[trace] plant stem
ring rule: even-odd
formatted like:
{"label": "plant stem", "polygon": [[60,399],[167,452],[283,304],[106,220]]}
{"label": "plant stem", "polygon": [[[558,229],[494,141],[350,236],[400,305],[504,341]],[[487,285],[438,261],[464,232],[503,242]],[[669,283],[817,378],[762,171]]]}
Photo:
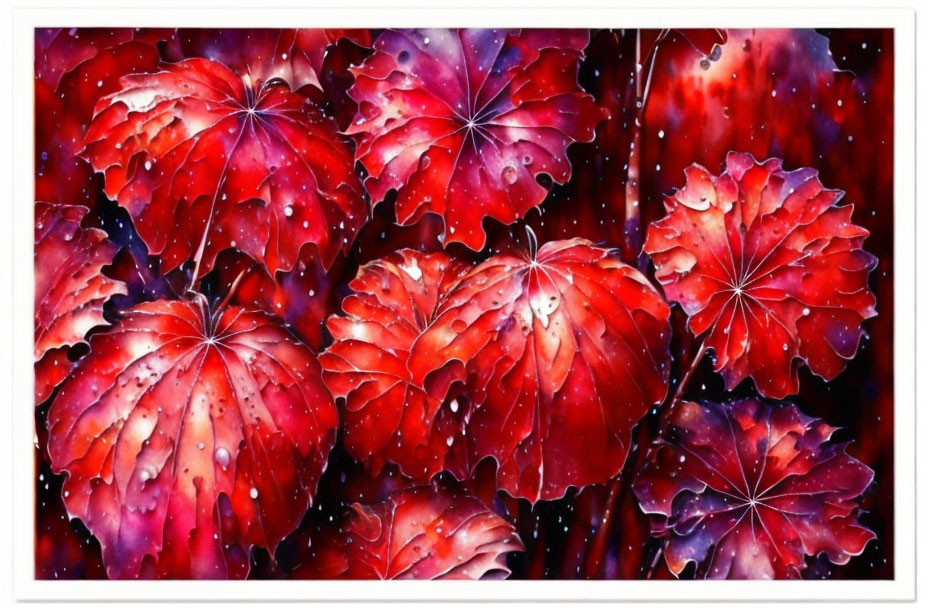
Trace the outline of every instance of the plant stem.
{"label": "plant stem", "polygon": [[223,310],[229,303],[233,297],[239,285],[241,280],[246,273],[246,270],[241,270],[237,276],[231,284],[225,296],[217,308],[217,312]]}
{"label": "plant stem", "polygon": [[635,83],[636,88],[634,121],[632,127],[632,138],[627,167],[625,187],[625,235],[626,255],[628,260],[637,259],[642,244],[639,206],[640,192],[639,177],[640,169],[641,121],[643,114],[643,91],[641,80],[643,67],[641,63],[641,32],[639,28],[636,32]]}
{"label": "plant stem", "polygon": [[[648,450],[641,448],[633,454],[630,453],[622,472],[608,483],[608,493],[603,513],[601,526],[597,533],[590,551],[585,570],[586,578],[594,578],[598,573],[607,549],[613,526],[614,515],[618,498],[624,487],[631,483],[637,472],[637,466],[638,454],[645,454]],[[669,401],[661,406],[662,410],[660,428],[664,428],[664,422],[684,393],[686,387],[692,378],[707,350],[704,341],[700,346],[686,371],[679,382]]]}
{"label": "plant stem", "polygon": [[653,576],[661,557],[663,550],[663,545],[659,545],[654,555],[645,577],[646,580],[650,580]]}
{"label": "plant stem", "polygon": [[640,183],[641,147],[643,123],[659,46],[666,37],[670,30],[663,30],[656,40],[645,61],[647,65],[647,75],[643,74],[645,65],[641,61],[641,32],[639,28],[636,32],[635,85],[635,109],[625,186],[625,225],[626,255],[628,260],[636,260],[640,270],[646,262],[641,253],[643,238],[640,213],[641,196]]}
{"label": "plant stem", "polygon": [[[642,271],[647,261],[641,252],[643,243],[640,208],[640,174],[642,129],[659,45],[671,33],[669,29],[662,30],[656,39],[645,60],[648,69],[643,83],[642,78],[644,70],[641,54],[641,29],[636,29],[635,71],[635,109],[625,186],[625,252],[627,260],[635,260]],[[635,467],[625,466],[626,471],[610,481],[601,525],[590,551],[586,572],[588,578],[595,576],[598,572],[607,548],[612,529],[616,503],[623,486],[629,482]],[[671,409],[682,394],[682,390],[689,381],[704,353],[706,348],[702,345],[694,361],[681,380],[667,409]],[[629,456],[626,466],[631,461]]]}
{"label": "plant stem", "polygon": [[584,574],[586,578],[595,578],[599,572],[611,534],[613,522],[613,514],[621,488],[623,476],[621,474],[608,482],[608,492],[602,517],[601,526],[597,532],[590,550]]}
{"label": "plant stem", "polygon": [[702,342],[688,369],[678,384],[677,388],[673,395],[672,399],[665,409],[670,412],[682,396],[686,387],[705,354],[707,349],[705,342]]}

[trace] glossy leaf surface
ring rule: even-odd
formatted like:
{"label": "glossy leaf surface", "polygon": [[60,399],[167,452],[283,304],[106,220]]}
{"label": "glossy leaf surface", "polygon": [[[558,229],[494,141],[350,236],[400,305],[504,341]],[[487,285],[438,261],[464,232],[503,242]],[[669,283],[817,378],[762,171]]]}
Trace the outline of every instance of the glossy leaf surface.
{"label": "glossy leaf surface", "polygon": [[438,398],[445,398],[453,384],[464,384],[467,400],[461,436],[452,438],[457,466],[450,470],[466,477],[485,456],[499,461],[498,486],[513,495],[533,501],[560,498],[569,487],[605,482],[620,471],[630,447],[631,429],[648,408],[662,400],[667,391],[670,335],[668,306],[640,272],[620,262],[613,251],[596,247],[587,241],[578,239],[546,243],[534,258],[527,254],[494,256],[467,274],[442,302],[435,320],[414,346],[409,365],[414,380]]}
{"label": "glossy leaf surface", "polygon": [[90,339],[91,353],[82,359],[59,392],[48,415],[49,451],[54,471],[68,473],[62,494],[69,514],[82,520],[100,542],[109,577],[242,578],[248,573],[251,546],[273,547],[297,526],[310,503],[335,438],[338,416],[314,355],[269,315],[231,307],[215,314],[193,302],[163,300],[139,305],[126,312],[119,325]]}
{"label": "glossy leaf surface", "polygon": [[572,171],[565,152],[571,143],[593,141],[595,128],[605,115],[577,84],[577,70],[590,34],[583,30],[434,30],[384,31],[374,43],[375,53],[354,71],[356,81],[349,93],[359,105],[358,116],[347,132],[361,137],[356,156],[368,173],[365,184],[375,203],[383,200],[391,189],[397,190],[396,213],[399,224],[415,223],[427,212],[444,217],[444,243],[460,242],[475,251],[483,248],[486,238],[482,224],[486,216],[508,225],[544,200],[548,190],[535,179],[544,173],[557,183],[565,183]]}
{"label": "glossy leaf surface", "polygon": [[101,230],[81,227],[81,222],[88,211],[85,207],[42,202],[35,204],[34,266],[35,274],[34,317],[34,348],[36,381],[35,404],[43,402],[66,376],[72,367],[67,355],[67,348],[83,341],[88,331],[94,327],[107,324],[103,314],[103,305],[113,295],[126,293],[125,284],[102,275],[101,269],[113,261],[117,248]]}
{"label": "glossy leaf surface", "polygon": [[686,186],[666,199],[667,216],[649,227],[645,250],[654,260],[656,275],[669,299],[680,304],[689,316],[688,327],[714,351],[716,371],[722,372],[729,390],[751,376],[762,395],[779,398],[798,392],[798,369],[800,361],[826,380],[833,379],[856,352],[863,332],[861,322],[876,315],[874,298],[867,279],[877,260],[861,248],[868,231],[852,222],[853,205],[837,206],[843,192],[825,189],[812,168],[786,172],[777,158],[757,163],[751,155],[730,153],[724,172],[717,177],[698,165],[688,168]]}
{"label": "glossy leaf surface", "polygon": [[455,402],[443,407],[442,399],[433,397],[412,380],[407,363],[413,344],[432,321],[442,299],[470,267],[467,263],[451,260],[444,253],[423,254],[410,250],[401,251],[363,266],[349,287],[355,292],[342,302],[343,316],[331,316],[326,324],[335,341],[320,358],[326,382],[336,397],[345,399],[344,418],[346,447],[355,458],[367,462],[376,476],[385,462],[398,463],[405,474],[421,481],[427,481],[444,467],[445,457],[460,425],[459,403]]}
{"label": "glossy leaf surface", "polygon": [[338,534],[328,535],[314,551],[314,563],[319,569],[309,573],[321,578],[447,580],[460,579],[467,580],[505,578],[510,573],[505,561],[506,553],[524,550],[514,528],[472,496],[455,492],[427,487],[416,487],[394,493],[385,500],[372,506],[355,503],[340,524]]}
{"label": "glossy leaf surface", "polygon": [[97,171],[105,172],[105,193],[128,210],[151,253],[161,256],[165,273],[189,260],[202,258],[200,273],[209,272],[219,251],[237,247],[272,272],[292,269],[303,244],[314,243],[327,266],[340,251],[346,251],[367,215],[350,150],[337,135],[334,125],[300,95],[292,92],[281,79],[253,82],[247,74],[240,76],[222,64],[204,59],[189,59],[176,64],[165,64],[158,73],[124,77],[119,91],[99,101],[94,121],[86,136],[84,153]]}
{"label": "glossy leaf surface", "polygon": [[671,571],[678,576],[690,562],[694,562],[696,578],[730,579],[797,578],[806,566],[806,556],[825,554],[832,563],[843,564],[862,551],[875,534],[858,523],[857,498],[873,480],[873,471],[845,452],[845,444],[830,441],[834,428],[819,420],[806,417],[793,405],[746,399],[727,404],[680,402],[674,412],[665,435],[654,443],[646,466],[634,486],[643,511],[654,515],[654,532],[665,539],[664,556]]}

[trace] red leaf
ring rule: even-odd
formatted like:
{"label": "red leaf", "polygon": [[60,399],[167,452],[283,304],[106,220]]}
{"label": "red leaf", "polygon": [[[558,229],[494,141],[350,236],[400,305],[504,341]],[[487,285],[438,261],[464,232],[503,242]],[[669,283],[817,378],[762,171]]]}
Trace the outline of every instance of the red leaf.
{"label": "red leaf", "polygon": [[440,304],[435,321],[415,344],[408,364],[414,380],[437,398],[443,398],[452,382],[465,382],[467,398],[462,436],[453,438],[457,466],[448,467],[458,476],[468,475],[482,458],[493,457],[499,462],[498,479],[500,489],[532,501],[556,499],[564,495],[568,487],[604,482],[619,473],[630,447],[631,429],[650,406],[661,401],[666,393],[669,367],[669,308],[642,274],[619,261],[612,251],[599,248],[582,239],[546,243],[533,259],[526,255],[497,255],[468,273]]}
{"label": "red leaf", "polygon": [[[36,78],[46,84],[52,89],[58,89],[62,79],[79,68],[83,64],[91,62],[101,55],[132,42],[140,43],[153,49],[158,42],[169,38],[169,30],[154,28],[135,29],[131,28],[36,28],[35,33],[35,62]],[[137,62],[146,62],[146,51],[139,46],[130,47],[135,49]],[[95,80],[86,84],[98,88]],[[127,70],[112,76],[115,80]]]}
{"label": "red leaf", "polygon": [[724,377],[729,390],[750,375],[763,395],[778,398],[798,392],[798,360],[806,362],[812,371],[830,381],[843,370],[846,361],[855,355],[862,332],[860,323],[875,315],[875,299],[866,281],[877,260],[860,248],[868,232],[851,222],[853,205],[835,206],[843,192],[824,189],[813,169],[783,172],[781,161],[773,158],[758,164],[751,155],[730,153],[723,174],[716,177],[697,164],[688,169],[686,187],[665,199],[668,216],[650,226],[645,247],[655,263],[656,275],[669,299],[679,303],[689,316],[688,326],[696,336],[705,335],[705,345],[715,351],[715,367]]}
{"label": "red leaf", "polygon": [[209,272],[218,253],[225,248],[238,248],[273,272],[292,269],[303,243],[315,243],[327,267],[339,252],[347,249],[368,214],[354,170],[350,150],[339,140],[332,124],[301,96],[292,92],[278,80],[255,82],[239,76],[221,64],[203,59],[191,59],[164,66],[159,73],[123,77],[121,90],[101,100],[85,141],[85,154],[96,170],[105,172],[106,194],[128,209],[151,253],[162,256],[166,272],[196,257],[203,241],[201,274]]}
{"label": "red leaf", "polygon": [[644,512],[654,515],[654,532],[666,538],[664,556],[672,572],[678,576],[689,562],[695,563],[697,578],[795,578],[806,567],[805,556],[824,554],[835,564],[845,564],[876,536],[857,522],[858,509],[855,500],[873,480],[873,471],[845,453],[845,445],[829,441],[834,429],[820,420],[805,417],[795,406],[746,399],[727,404],[681,402],[673,412],[665,438],[656,440],[648,462],[634,486]]}
{"label": "red leaf", "polygon": [[314,578],[370,579],[482,579],[505,578],[509,573],[505,560],[506,553],[525,550],[514,528],[472,496],[428,487],[417,487],[394,493],[387,499],[371,507],[354,503],[336,533],[328,533],[312,549],[314,556],[308,567],[302,569],[301,574]]}
{"label": "red leaf", "polygon": [[168,48],[168,58],[175,61],[193,57],[201,57],[222,63],[240,75],[248,74],[253,82],[264,82],[276,77],[285,80],[294,91],[308,85],[321,89],[321,79],[322,65],[328,48],[342,38],[347,38],[362,46],[369,46],[371,42],[369,30],[333,29],[259,29],[239,28],[225,29],[183,28],[177,30],[174,44]]}
{"label": "red leaf", "polygon": [[112,262],[117,250],[102,230],[82,228],[81,221],[89,209],[84,207],[41,202],[35,204],[34,268],[35,272],[34,319],[34,348],[36,381],[35,404],[43,402],[66,376],[71,366],[67,356],[68,347],[82,342],[88,331],[94,327],[107,324],[103,316],[103,304],[113,295],[126,293],[125,285],[102,275],[101,269]]}
{"label": "red leaf", "polygon": [[94,28],[50,29],[38,28],[35,35],[36,200],[51,200],[94,207],[99,186],[95,183],[93,170],[87,162],[75,155],[80,151],[86,129],[93,115],[93,109],[99,98],[118,89],[119,78],[129,73],[154,70],[158,62],[157,41],[167,36],[167,31],[154,29],[134,30],[129,28],[101,29]]}
{"label": "red leaf", "polygon": [[375,476],[388,461],[398,464],[403,473],[419,481],[426,481],[444,468],[444,458],[449,448],[447,441],[458,432],[457,405],[442,408],[442,399],[433,397],[412,381],[407,365],[410,349],[431,321],[441,299],[470,267],[467,263],[450,260],[444,253],[424,254],[406,249],[362,267],[349,286],[355,292],[342,301],[345,316],[330,316],[326,324],[335,341],[320,357],[326,383],[335,397],[346,400],[343,411],[345,447],[354,458],[366,462]]}
{"label": "red leaf", "polygon": [[309,505],[335,437],[338,416],[313,353],[293,338],[272,316],[235,307],[213,313],[193,302],[161,300],[132,307],[117,326],[90,339],[91,350],[61,388],[48,415],[49,451],[54,471],[67,473],[63,496],[70,515],[81,518],[100,542],[109,577],[243,578],[249,570],[249,548],[255,544],[273,551],[277,543],[297,526]]}
{"label": "red leaf", "polygon": [[349,93],[359,104],[358,117],[347,132],[361,135],[357,157],[369,174],[365,184],[375,203],[383,200],[391,189],[397,189],[396,213],[399,224],[413,224],[429,211],[445,218],[445,243],[460,242],[475,250],[482,249],[486,238],[481,222],[487,215],[508,225],[544,200],[548,190],[536,181],[537,175],[548,174],[555,183],[565,183],[572,172],[565,153],[571,142],[592,142],[596,125],[604,118],[603,113],[577,83],[578,66],[590,34],[583,30],[500,30],[387,30],[374,42],[375,53],[354,70],[356,81]]}

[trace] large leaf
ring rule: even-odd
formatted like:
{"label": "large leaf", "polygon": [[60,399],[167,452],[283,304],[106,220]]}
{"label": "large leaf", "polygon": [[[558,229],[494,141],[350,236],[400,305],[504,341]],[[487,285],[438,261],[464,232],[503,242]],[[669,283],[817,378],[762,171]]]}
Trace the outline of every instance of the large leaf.
{"label": "large leaf", "polygon": [[386,462],[396,463],[406,475],[424,482],[443,469],[445,456],[460,427],[457,402],[442,408],[442,399],[433,397],[412,381],[407,362],[412,346],[432,320],[442,298],[470,266],[466,263],[450,260],[444,253],[423,254],[410,250],[404,250],[363,266],[349,286],[355,292],[342,302],[343,316],[331,316],[326,323],[334,342],[320,358],[326,383],[335,396],[344,400],[345,447],[357,459],[367,462],[375,476]]}
{"label": "large leaf", "polygon": [[751,155],[733,153],[728,156],[725,170],[718,178],[695,164],[687,170],[686,187],[666,199],[667,216],[649,227],[645,251],[651,255],[667,298],[680,304],[689,316],[688,326],[696,336],[705,335],[705,344],[715,352],[715,369],[723,374],[728,390],[750,375],[763,395],[777,398],[797,392],[799,360],[806,362],[812,371],[830,381],[843,370],[846,361],[855,355],[862,333],[861,322],[875,315],[875,299],[868,286],[868,277],[877,260],[860,248],[868,232],[851,221],[853,205],[836,206],[843,193],[824,188],[811,168],[786,172],[777,158],[758,163]]}
{"label": "large leaf", "polygon": [[66,355],[69,347],[82,342],[89,330],[96,326],[106,324],[103,314],[103,305],[113,295],[126,293],[126,285],[102,275],[101,269],[112,262],[117,249],[102,230],[81,227],[81,221],[88,211],[85,207],[43,202],[36,202],[35,209],[34,268],[35,272],[34,315],[35,404],[43,402],[70,371],[71,364]]}
{"label": "large leaf", "polygon": [[860,553],[875,534],[858,524],[856,499],[873,480],[873,471],[845,452],[845,444],[829,441],[835,429],[817,419],[806,417],[794,406],[749,399],[726,404],[681,402],[674,411],[664,436],[656,441],[648,462],[633,486],[644,511],[654,516],[654,532],[665,539],[664,556],[671,571],[678,576],[691,561],[699,578],[795,578],[806,566],[805,557],[825,554],[833,563],[844,564]]}
{"label": "large leaf", "polygon": [[253,82],[247,74],[240,77],[222,64],[204,59],[192,59],[164,66],[158,73],[127,76],[121,80],[123,89],[99,101],[95,119],[87,133],[84,153],[96,170],[106,173],[105,193],[128,209],[151,253],[162,256],[164,272],[201,256],[200,275],[210,270],[217,254],[225,248],[238,248],[273,272],[292,269],[303,244],[314,243],[327,266],[340,251],[346,251],[367,215],[350,149],[338,138],[333,124],[322,116],[304,97],[290,91],[281,79]]}
{"label": "large leaf", "polygon": [[666,396],[669,367],[669,307],[641,273],[620,262],[613,251],[596,247],[587,241],[578,239],[546,243],[535,255],[495,255],[465,276],[440,304],[434,321],[415,344],[408,364],[414,381],[437,398],[444,398],[452,385],[464,383],[466,398],[462,435],[453,438],[452,473],[468,476],[481,459],[492,456],[499,463],[498,486],[513,495],[534,501],[561,498],[569,487],[605,482],[620,471],[630,448],[631,428],[648,409]]}
{"label": "large leaf", "polygon": [[482,249],[486,238],[482,225],[485,216],[510,224],[543,201],[548,190],[535,179],[543,173],[559,184],[567,181],[572,170],[565,154],[570,143],[593,141],[595,128],[604,115],[577,83],[578,66],[589,37],[587,30],[498,30],[478,29],[386,31],[377,38],[374,54],[355,70],[356,83],[348,92],[359,104],[358,116],[347,132],[360,135],[357,157],[369,174],[365,184],[375,203],[383,200],[391,189],[397,190],[396,213],[399,224],[413,224],[429,211],[444,217],[445,243],[460,242],[473,249]]}
{"label": "large leaf", "polygon": [[162,300],[135,306],[109,331],[91,337],[91,350],[60,389],[48,415],[49,449],[54,471],[67,473],[63,494],[68,513],[81,519],[100,542],[109,577],[243,578],[249,570],[250,547],[257,544],[270,550],[298,525],[309,505],[335,437],[338,416],[313,353],[295,339],[270,315],[233,308],[211,313],[204,304]]}
{"label": "large leaf", "polygon": [[507,553],[524,550],[515,528],[474,497],[457,492],[426,487],[415,487],[396,492],[383,501],[371,506],[354,503],[336,532],[330,531],[310,547],[311,560],[298,574],[309,578],[388,579],[482,579],[505,578],[509,573],[505,559]]}

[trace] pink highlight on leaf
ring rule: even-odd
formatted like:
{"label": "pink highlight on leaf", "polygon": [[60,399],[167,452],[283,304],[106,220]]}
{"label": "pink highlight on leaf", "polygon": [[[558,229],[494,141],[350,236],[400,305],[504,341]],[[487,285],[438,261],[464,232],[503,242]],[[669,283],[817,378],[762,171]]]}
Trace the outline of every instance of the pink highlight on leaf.
{"label": "pink highlight on leaf", "polygon": [[868,277],[877,260],[860,247],[869,232],[851,222],[853,205],[836,206],[843,193],[824,188],[811,168],[785,172],[778,158],[759,162],[747,154],[729,153],[724,173],[716,177],[696,164],[687,169],[685,187],[664,200],[668,215],[649,226],[645,249],[655,263],[655,273],[669,299],[680,304],[689,317],[688,328],[715,352],[715,370],[721,372],[729,390],[750,376],[763,396],[778,398],[798,392],[798,368],[802,361],[815,373],[829,381],[840,373],[859,348],[863,321],[876,315],[875,299],[868,285]]}
{"label": "pink highlight on leaf", "polygon": [[165,272],[202,255],[199,275],[210,271],[220,250],[238,248],[273,273],[292,269],[304,244],[313,243],[327,267],[339,252],[347,251],[368,214],[350,150],[338,136],[332,122],[322,116],[314,106],[279,80],[255,81],[235,73],[221,63],[197,58],[163,66],[157,73],[123,77],[119,91],[101,100],[85,139],[84,155],[105,177],[105,193],[129,211],[151,253],[162,257]]}
{"label": "pink highlight on leaf", "polygon": [[234,307],[212,313],[203,303],[160,300],[131,308],[116,327],[90,338],[91,349],[61,388],[48,414],[49,448],[53,470],[67,474],[62,497],[70,515],[80,518],[100,542],[108,575],[113,578],[244,578],[248,572],[251,546],[262,546],[273,552],[278,542],[296,528],[309,505],[335,439],[337,413],[314,355],[268,314]]}
{"label": "pink highlight on leaf", "polygon": [[414,487],[393,493],[386,500],[371,506],[354,503],[343,519],[337,532],[332,531],[311,547],[313,557],[308,566],[301,569],[301,574],[310,578],[452,580],[504,579],[509,573],[505,559],[508,553],[524,550],[524,546],[512,525],[488,509],[477,498],[458,492],[427,487]]}
{"label": "pink highlight on leaf", "polygon": [[390,190],[397,190],[396,213],[400,225],[413,224],[428,212],[444,218],[444,243],[460,242],[475,251],[483,248],[486,238],[481,222],[487,216],[508,225],[542,203],[548,191],[535,180],[543,173],[560,185],[568,180],[572,171],[566,154],[569,144],[592,141],[604,113],[577,83],[578,67],[590,34],[584,30],[556,30],[426,29],[383,32],[374,43],[375,53],[354,71],[356,82],[348,92],[359,105],[358,115],[346,133],[360,136],[356,157],[369,173],[365,183],[374,203],[382,201]]}
{"label": "pink highlight on leaf", "polygon": [[747,398],[727,404],[680,402],[673,412],[663,436],[652,446],[647,463],[633,486],[643,511],[653,516],[653,532],[664,540],[664,556],[671,571],[678,576],[693,561],[697,578],[730,579],[798,578],[806,565],[806,557],[824,554],[833,564],[844,564],[861,553],[875,534],[858,523],[857,499],[873,480],[873,471],[845,452],[846,444],[830,441],[835,428],[802,414],[795,406]]}

